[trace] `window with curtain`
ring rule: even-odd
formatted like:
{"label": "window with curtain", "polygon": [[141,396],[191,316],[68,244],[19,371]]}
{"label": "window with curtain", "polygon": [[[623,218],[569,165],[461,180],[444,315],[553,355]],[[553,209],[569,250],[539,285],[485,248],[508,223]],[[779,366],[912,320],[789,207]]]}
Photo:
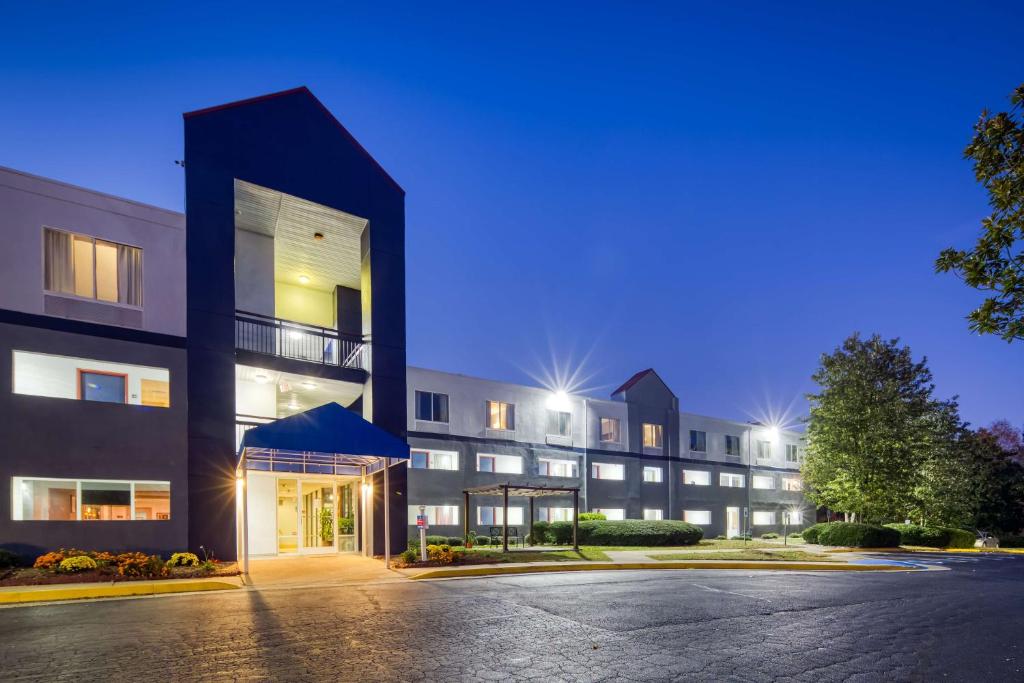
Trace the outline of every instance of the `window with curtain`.
{"label": "window with curtain", "polygon": [[143,304],[142,252],[140,248],[98,239],[92,237],[44,227],[44,284],[46,291],[138,307]]}

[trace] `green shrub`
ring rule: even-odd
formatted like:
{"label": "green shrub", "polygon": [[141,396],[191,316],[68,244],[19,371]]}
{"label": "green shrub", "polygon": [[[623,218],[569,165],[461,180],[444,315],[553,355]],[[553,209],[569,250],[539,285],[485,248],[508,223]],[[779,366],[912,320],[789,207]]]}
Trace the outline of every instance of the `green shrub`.
{"label": "green shrub", "polygon": [[10,551],[4,549],[0,549],[0,569],[18,566],[20,563],[20,557]]}
{"label": "green shrub", "polygon": [[777,539],[779,538],[779,534],[774,532],[768,532],[761,535],[761,538],[766,540]]}
{"label": "green shrub", "polygon": [[464,537],[447,537],[445,543],[450,546],[460,546],[460,547],[464,545]]}
{"label": "green shrub", "polygon": [[607,518],[604,513],[594,512],[584,512],[579,514],[578,521],[605,521]]}
{"label": "green shrub", "polygon": [[725,535],[721,534],[720,534],[715,537],[715,540],[727,540],[727,538]]}
{"label": "green shrub", "polygon": [[399,555],[403,564],[408,565],[414,564],[418,558],[418,551],[408,548]]}
{"label": "green shrub", "polygon": [[426,541],[427,545],[448,545],[448,537],[439,535],[426,535]]}
{"label": "green shrub", "polygon": [[1014,536],[1005,536],[999,537],[999,546],[1002,548],[1024,548],[1024,536]]}
{"label": "green shrub", "polygon": [[939,548],[973,548],[977,536],[972,532],[954,528],[921,526],[912,524],[888,524],[885,526],[899,532],[901,538],[900,545],[910,545]]}
{"label": "green shrub", "polygon": [[752,535],[746,533],[734,535],[729,537],[729,540],[745,540],[747,541],[752,540]]}
{"label": "green shrub", "polygon": [[477,536],[474,540],[474,544],[480,546],[490,546],[490,538],[486,536]]}
{"label": "green shrub", "polygon": [[822,531],[828,527],[831,523],[818,523],[804,529],[800,533],[804,540],[809,543],[816,544],[820,543],[819,536]]}
{"label": "green shrub", "polygon": [[542,520],[534,522],[532,537],[533,535],[532,543],[539,545],[543,545],[547,539],[550,526],[550,523]]}
{"label": "green shrub", "polygon": [[788,537],[791,538],[802,538],[802,536],[801,532],[791,532]]}
{"label": "green shrub", "polygon": [[900,534],[897,530],[887,527],[858,523],[836,522],[830,524],[818,534],[818,540],[822,545],[833,546],[865,547],[870,548],[897,547],[900,545]]}
{"label": "green shrub", "polygon": [[[678,520],[642,520],[600,521],[599,520],[579,522],[579,543],[590,545],[631,546],[655,546],[694,545],[703,538],[703,530],[698,526]],[[571,522],[569,526],[567,542],[571,542]],[[552,529],[559,523],[552,523]]]}
{"label": "green shrub", "polygon": [[96,562],[91,558],[85,555],[75,555],[77,556],[68,557],[62,560],[58,567],[58,571],[62,573],[75,573],[83,571],[88,571],[95,570],[97,566]]}
{"label": "green shrub", "polygon": [[170,567],[198,567],[200,563],[199,559],[195,554],[188,552],[181,552],[179,553],[173,553],[166,564]]}
{"label": "green shrub", "polygon": [[569,521],[556,521],[549,524],[548,534],[552,541],[556,545],[566,545],[572,543],[573,523]]}

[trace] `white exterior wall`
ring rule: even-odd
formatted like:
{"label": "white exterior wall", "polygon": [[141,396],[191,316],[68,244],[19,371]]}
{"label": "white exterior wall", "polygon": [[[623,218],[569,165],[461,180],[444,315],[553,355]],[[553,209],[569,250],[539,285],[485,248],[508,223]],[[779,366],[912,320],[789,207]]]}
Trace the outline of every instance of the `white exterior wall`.
{"label": "white exterior wall", "polygon": [[143,301],[141,330],[179,336],[186,335],[186,279],[185,220],[182,214],[81,188],[7,168],[0,167],[0,231],[4,244],[0,252],[0,309],[44,315],[43,236],[44,226],[138,247],[143,250]]}
{"label": "white exterior wall", "polygon": [[[740,436],[740,464],[799,470],[799,463],[787,463],[785,456],[785,444],[793,444],[803,449],[802,435],[798,432],[787,430],[780,430],[774,439],[771,430],[766,427],[735,421],[686,413],[680,413],[680,446],[682,458],[690,458],[705,459],[712,462],[728,462],[725,449],[725,435]],[[707,454],[690,451],[690,430],[706,431]],[[757,443],[761,440],[770,441],[772,445],[771,459],[759,461],[754,455],[757,451]]]}
{"label": "white exterior wall", "polygon": [[[601,448],[611,450],[626,450],[627,438],[627,405],[619,402],[587,398],[585,409],[583,397],[568,396],[568,408],[559,407],[554,409],[572,413],[571,439],[560,439],[547,434],[548,407],[553,405],[553,392],[542,388],[518,385],[414,367],[409,367],[407,371],[408,403],[408,431],[413,432],[427,432],[484,438],[506,438],[520,442],[565,446],[584,447],[584,417],[589,422],[588,448]],[[448,426],[416,420],[415,391],[427,391],[447,394],[449,398],[449,422]],[[515,405],[515,434],[486,429],[486,401],[499,401]],[[614,417],[620,420],[621,444],[600,443],[600,417]]]}

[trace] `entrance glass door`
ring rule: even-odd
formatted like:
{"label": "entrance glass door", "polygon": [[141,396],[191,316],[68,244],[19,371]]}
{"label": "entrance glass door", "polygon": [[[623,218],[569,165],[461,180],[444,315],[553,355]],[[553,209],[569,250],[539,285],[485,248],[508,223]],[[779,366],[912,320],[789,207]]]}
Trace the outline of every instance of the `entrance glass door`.
{"label": "entrance glass door", "polygon": [[740,535],[740,511],[738,507],[727,507],[726,511],[727,515],[727,538],[731,538]]}
{"label": "entrance glass door", "polygon": [[296,554],[298,550],[298,528],[299,524],[298,507],[298,481],[294,479],[286,479],[282,478],[277,480],[277,545],[279,554]]}
{"label": "entrance glass door", "polygon": [[333,552],[335,547],[336,529],[334,482],[318,482],[301,480],[301,508],[302,550],[309,553],[324,552]]}
{"label": "entrance glass door", "polygon": [[358,496],[358,481],[352,481],[338,485],[338,552],[353,552],[357,550],[356,535],[356,526],[358,522],[357,510]]}

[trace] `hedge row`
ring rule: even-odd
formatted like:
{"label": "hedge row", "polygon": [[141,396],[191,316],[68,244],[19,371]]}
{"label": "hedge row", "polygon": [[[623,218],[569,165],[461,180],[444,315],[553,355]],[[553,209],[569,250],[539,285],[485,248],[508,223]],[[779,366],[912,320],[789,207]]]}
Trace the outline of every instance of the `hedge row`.
{"label": "hedge row", "polygon": [[[659,546],[696,545],[703,537],[703,530],[696,525],[676,520],[628,520],[612,521],[589,520],[578,522],[578,543],[589,545],[626,546]],[[571,544],[572,538],[573,522],[551,522],[548,532],[553,543],[560,545]]]}
{"label": "hedge row", "polygon": [[885,547],[898,547],[900,543],[900,535],[898,531],[887,527],[856,523],[834,522],[816,524],[803,530],[801,535],[809,543],[820,543],[821,545],[838,546],[880,548]]}
{"label": "hedge row", "polygon": [[954,528],[942,527],[932,527],[909,524],[887,524],[886,527],[899,531],[901,539],[901,545],[909,545],[939,548],[973,548],[977,536],[972,532]]}

